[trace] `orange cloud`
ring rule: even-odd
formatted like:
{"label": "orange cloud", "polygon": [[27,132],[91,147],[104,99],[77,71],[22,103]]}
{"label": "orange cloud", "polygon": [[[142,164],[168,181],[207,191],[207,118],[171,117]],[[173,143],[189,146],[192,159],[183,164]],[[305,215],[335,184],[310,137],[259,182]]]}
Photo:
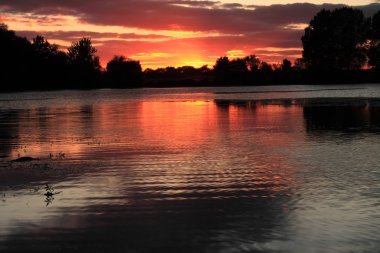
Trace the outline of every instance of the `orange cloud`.
{"label": "orange cloud", "polygon": [[[295,59],[301,55],[302,46],[300,39],[303,33],[303,29],[312,17],[322,8],[335,8],[343,5],[326,4],[320,5],[305,3],[262,6],[248,6],[241,2],[228,4],[218,1],[164,0],[160,1],[148,0],[101,0],[83,1],[71,0],[61,1],[39,0],[2,0],[0,4],[0,12],[3,22],[7,23],[9,27],[30,38],[38,34],[42,34],[50,40],[66,47],[73,41],[79,40],[82,36],[91,37],[98,50],[103,66],[115,55],[124,55],[141,61],[144,68],[153,68],[167,66],[191,65],[198,66],[206,64],[212,65],[219,56],[227,55],[232,58],[253,54],[268,62],[279,62],[284,58]],[[380,9],[379,3],[365,6],[359,6],[368,16]]]}

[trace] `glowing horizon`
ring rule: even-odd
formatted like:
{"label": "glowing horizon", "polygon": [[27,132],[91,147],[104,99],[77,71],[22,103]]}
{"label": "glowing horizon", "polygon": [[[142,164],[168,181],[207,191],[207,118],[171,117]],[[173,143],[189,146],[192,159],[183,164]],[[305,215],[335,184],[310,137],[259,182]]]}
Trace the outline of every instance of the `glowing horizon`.
{"label": "glowing horizon", "polygon": [[[78,40],[82,37],[90,37],[98,51],[102,66],[105,67],[108,61],[115,55],[122,55],[140,61],[144,69],[149,68],[188,66],[200,67],[204,65],[212,66],[218,57],[225,56],[232,58],[254,54],[262,60],[272,63],[279,63],[286,57],[292,61],[301,56],[302,50],[301,37],[304,29],[315,14],[322,8],[335,8],[341,6],[344,1],[337,1],[325,4],[321,1],[309,1],[305,3],[297,3],[290,1],[281,4],[277,1],[250,1],[246,0],[226,1],[186,1],[182,0],[174,1],[165,0],[161,1],[145,0],[94,0],[91,4],[81,3],[71,0],[60,3],[43,0],[24,1],[4,0],[0,4],[0,23],[4,23],[21,35],[30,39],[38,34],[44,36],[52,43],[57,43],[63,51],[73,42]],[[359,6],[368,16],[380,9],[380,4],[369,5],[371,1],[362,1],[352,0],[344,3]]]}

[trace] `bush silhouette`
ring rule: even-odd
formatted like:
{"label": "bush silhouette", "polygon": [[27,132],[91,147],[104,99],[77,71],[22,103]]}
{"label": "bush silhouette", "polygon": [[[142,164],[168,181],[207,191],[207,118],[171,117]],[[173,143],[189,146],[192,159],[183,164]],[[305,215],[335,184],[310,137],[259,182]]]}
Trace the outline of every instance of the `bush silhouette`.
{"label": "bush silhouette", "polygon": [[305,34],[302,38],[303,48],[303,58],[309,68],[317,70],[353,70],[360,69],[365,64],[366,58],[364,45],[367,39],[369,27],[369,23],[361,10],[349,8],[345,7],[331,11],[325,9],[319,12],[311,21],[309,25],[305,30]]}
{"label": "bush silhouette", "polygon": [[107,65],[107,74],[112,87],[117,88],[132,88],[141,87],[142,83],[142,68],[140,62],[129,59],[123,56],[115,56]]}

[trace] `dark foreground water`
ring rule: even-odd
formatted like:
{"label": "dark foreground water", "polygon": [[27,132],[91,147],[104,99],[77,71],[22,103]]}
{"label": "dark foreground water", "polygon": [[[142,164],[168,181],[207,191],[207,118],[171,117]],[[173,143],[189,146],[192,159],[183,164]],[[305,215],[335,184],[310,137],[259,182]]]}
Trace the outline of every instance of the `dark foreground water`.
{"label": "dark foreground water", "polygon": [[[352,86],[316,86],[171,89],[76,91],[6,94],[0,95],[0,252],[217,252],[379,252],[380,242],[380,88],[373,85]],[[40,160],[10,162],[20,157],[32,157]]]}

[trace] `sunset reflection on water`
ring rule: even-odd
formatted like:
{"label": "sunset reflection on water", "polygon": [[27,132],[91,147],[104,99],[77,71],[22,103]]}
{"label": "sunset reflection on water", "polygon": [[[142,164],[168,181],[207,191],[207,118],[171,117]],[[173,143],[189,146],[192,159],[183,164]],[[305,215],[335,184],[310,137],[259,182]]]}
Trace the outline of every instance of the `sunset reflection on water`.
{"label": "sunset reflection on water", "polygon": [[[46,102],[43,107],[1,109],[0,186],[0,249],[5,252],[15,252],[30,248],[32,252],[72,251],[91,252],[97,251],[128,252],[172,251],[181,252],[303,252],[311,249],[318,251],[329,249],[335,252],[346,252],[353,244],[369,242],[357,252],[370,252],[378,246],[380,222],[376,207],[380,204],[378,194],[380,187],[377,152],[380,147],[379,104],[377,100],[365,99],[359,101],[328,99],[237,100],[224,98],[208,99],[162,99],[158,93],[155,99],[122,99],[107,92],[107,99],[76,101],[62,105]],[[44,187],[46,182],[59,193],[47,204]],[[9,161],[26,156],[40,159],[25,163],[14,163]]]}
{"label": "sunset reflection on water", "polygon": [[[226,105],[211,101],[187,101],[185,102],[141,102],[114,104],[105,104],[77,107],[54,108],[50,109],[46,108],[22,111],[13,116],[12,121],[14,126],[8,129],[10,140],[8,148],[11,148],[10,156],[15,159],[19,156],[28,156],[40,158],[48,158],[50,154],[55,155],[62,153],[71,158],[77,158],[88,155],[93,150],[119,149],[122,154],[124,148],[139,148],[145,145],[153,145],[162,150],[170,149],[176,152],[186,149],[192,150],[203,145],[217,145],[216,141],[220,142],[232,132],[244,132],[252,129],[256,130],[254,134],[261,134],[266,135],[282,128],[282,122],[288,120],[292,128],[303,128],[302,107],[293,106],[288,108],[278,105],[264,105],[250,104]],[[275,139],[273,134],[260,141],[267,141],[266,145],[280,146],[288,144],[292,136],[282,135]]]}

